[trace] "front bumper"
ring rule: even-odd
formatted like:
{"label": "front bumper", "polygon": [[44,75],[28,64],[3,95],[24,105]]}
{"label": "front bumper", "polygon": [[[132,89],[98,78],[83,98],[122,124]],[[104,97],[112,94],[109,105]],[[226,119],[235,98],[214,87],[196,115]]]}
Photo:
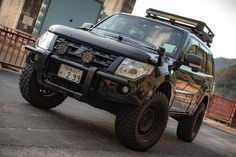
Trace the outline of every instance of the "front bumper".
{"label": "front bumper", "polygon": [[[150,90],[152,86],[148,83],[151,87],[147,86],[143,87],[143,81],[148,79],[143,79],[135,81],[130,80],[126,78],[119,76],[106,72],[101,71],[95,67],[87,67],[83,65],[64,58],[62,58],[49,52],[30,46],[26,46],[26,48],[29,52],[29,56],[27,58],[27,64],[31,64],[37,72],[37,81],[44,86],[53,90],[75,98],[92,105],[94,104],[97,98],[104,101],[109,100],[120,104],[124,104],[139,105]],[[61,64],[65,64],[72,67],[82,70],[84,72],[82,80],[79,85],[61,78],[57,76],[57,73]],[[125,85],[130,86],[130,92],[125,95],[118,92],[118,88]],[[31,56],[37,54],[38,58],[37,62],[33,62],[31,59]]]}

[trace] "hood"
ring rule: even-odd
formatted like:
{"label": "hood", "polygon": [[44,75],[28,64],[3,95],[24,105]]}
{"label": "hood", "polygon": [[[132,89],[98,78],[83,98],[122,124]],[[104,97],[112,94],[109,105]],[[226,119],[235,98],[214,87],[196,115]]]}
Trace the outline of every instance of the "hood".
{"label": "hood", "polygon": [[119,55],[143,62],[155,62],[155,61],[158,57],[158,55],[150,52],[141,48],[129,45],[118,40],[112,39],[97,35],[91,32],[82,30],[60,25],[54,25],[49,28],[49,31],[54,33],[58,35],[61,35],[67,37],[72,38],[81,42],[92,46],[93,47],[99,48],[101,49],[105,49]]}

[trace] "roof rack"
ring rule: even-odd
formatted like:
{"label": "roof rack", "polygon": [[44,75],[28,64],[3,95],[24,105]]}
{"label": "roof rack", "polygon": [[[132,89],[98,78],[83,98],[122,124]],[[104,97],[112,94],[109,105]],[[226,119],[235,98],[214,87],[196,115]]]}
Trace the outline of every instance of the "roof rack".
{"label": "roof rack", "polygon": [[171,23],[171,24],[185,29],[193,33],[199,37],[203,42],[206,42],[207,46],[210,47],[212,42],[215,35],[214,34],[211,30],[204,22],[188,18],[173,14],[149,8],[146,12],[147,13],[146,17],[160,20],[166,22]]}

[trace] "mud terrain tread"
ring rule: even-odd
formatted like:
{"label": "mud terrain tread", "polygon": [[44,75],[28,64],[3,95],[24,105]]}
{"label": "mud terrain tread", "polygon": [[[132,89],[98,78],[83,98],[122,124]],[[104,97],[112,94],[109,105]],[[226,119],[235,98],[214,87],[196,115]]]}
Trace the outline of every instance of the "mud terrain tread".
{"label": "mud terrain tread", "polygon": [[127,106],[121,109],[118,113],[116,118],[115,127],[116,135],[121,143],[127,147],[137,151],[144,151],[150,148],[154,145],[160,140],[161,136],[165,130],[168,119],[168,100],[166,96],[162,93],[161,92],[157,92],[154,99],[158,101],[161,104],[165,117],[163,115],[161,122],[163,124],[159,124],[159,128],[156,134],[157,134],[156,138],[154,140],[144,143],[140,142],[137,136],[137,119],[139,119],[140,114],[147,106],[148,108],[149,103],[143,103],[143,105],[136,107]]}
{"label": "mud terrain tread", "polygon": [[183,117],[179,120],[177,128],[177,137],[182,140],[186,142],[192,142],[196,136],[199,130],[198,130],[196,134],[193,135],[192,131],[195,124],[197,120],[199,114],[203,112],[205,112],[205,104],[203,103],[201,103],[197,110],[195,112],[193,116],[189,117],[190,116],[186,117]]}
{"label": "mud terrain tread", "polygon": [[32,105],[38,108],[45,109],[49,109],[57,106],[63,102],[66,98],[67,97],[63,95],[58,93],[54,93],[56,94],[50,97],[44,97],[39,91],[39,89],[41,85],[39,85],[36,79],[36,73],[31,65],[26,65],[26,67],[24,68],[20,77],[19,88],[20,88],[20,92],[24,99],[26,100]]}

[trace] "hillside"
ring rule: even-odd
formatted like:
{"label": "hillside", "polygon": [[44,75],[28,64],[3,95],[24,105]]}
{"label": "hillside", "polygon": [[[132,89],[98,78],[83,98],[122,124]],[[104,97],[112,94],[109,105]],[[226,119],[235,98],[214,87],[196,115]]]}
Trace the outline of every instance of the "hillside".
{"label": "hillside", "polygon": [[216,72],[223,69],[233,65],[236,64],[236,59],[231,59],[220,57],[221,58],[217,58],[213,59],[215,60],[215,70]]}
{"label": "hillside", "polygon": [[218,94],[222,95],[226,97],[236,101],[236,64],[233,65],[227,68],[221,70],[217,72],[216,73],[216,82],[215,93]]}

